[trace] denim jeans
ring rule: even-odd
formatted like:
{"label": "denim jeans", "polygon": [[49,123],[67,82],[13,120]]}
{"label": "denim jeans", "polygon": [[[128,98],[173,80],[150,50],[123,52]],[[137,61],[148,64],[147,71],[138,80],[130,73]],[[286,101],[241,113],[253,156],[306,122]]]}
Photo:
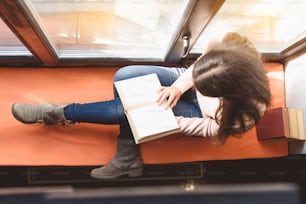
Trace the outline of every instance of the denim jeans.
{"label": "denim jeans", "polygon": [[[76,103],[70,104],[64,108],[64,112],[66,119],[75,122],[81,122],[101,124],[119,124],[120,130],[120,137],[129,138],[133,138],[127,119],[124,112],[123,106],[116,90],[114,86],[114,99],[103,101],[91,103],[80,104]],[[153,73],[157,74],[160,81],[163,86],[171,86],[176,79],[187,69],[185,68],[174,68],[158,66],[144,65],[135,65],[131,66],[127,66],[122,68],[117,71],[114,77],[114,81],[117,81]],[[197,100],[195,91],[192,88],[182,95],[176,106],[173,109],[174,114],[178,116],[191,117],[203,117],[199,107]]]}

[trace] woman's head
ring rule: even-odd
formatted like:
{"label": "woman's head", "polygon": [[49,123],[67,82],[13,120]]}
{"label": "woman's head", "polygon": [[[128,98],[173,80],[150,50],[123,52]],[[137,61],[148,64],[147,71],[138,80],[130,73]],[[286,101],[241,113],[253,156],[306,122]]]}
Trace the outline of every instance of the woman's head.
{"label": "woman's head", "polygon": [[204,55],[199,58],[194,65],[193,76],[195,87],[199,92],[206,96],[215,97],[219,97],[221,101],[220,106],[216,114],[217,121],[220,126],[218,136],[221,140],[226,139],[228,135],[235,135],[244,132],[257,124],[262,114],[259,110],[259,104],[269,105],[271,100],[271,95],[265,68],[262,62],[260,55],[256,50],[251,42],[246,38],[235,33],[230,33],[225,36],[221,42],[213,44]]}

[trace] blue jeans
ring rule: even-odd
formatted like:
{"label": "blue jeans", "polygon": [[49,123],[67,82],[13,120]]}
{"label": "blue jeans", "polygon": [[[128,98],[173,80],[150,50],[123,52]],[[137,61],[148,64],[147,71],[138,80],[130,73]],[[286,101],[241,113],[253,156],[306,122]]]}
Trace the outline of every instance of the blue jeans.
{"label": "blue jeans", "polygon": [[[124,112],[123,106],[116,90],[114,86],[114,99],[99,102],[82,104],[73,103],[65,107],[64,112],[66,119],[75,122],[81,122],[101,124],[119,124],[120,130],[120,137],[129,138],[133,138],[127,119]],[[132,66],[127,66],[122,68],[117,71],[114,77],[114,81],[117,81],[153,73],[157,74],[162,85],[165,86],[171,86],[174,82],[187,68],[174,68],[158,66],[144,65],[134,65]],[[203,117],[199,107],[197,100],[195,91],[192,88],[182,95],[176,106],[173,108],[174,114],[178,116],[191,117]]]}

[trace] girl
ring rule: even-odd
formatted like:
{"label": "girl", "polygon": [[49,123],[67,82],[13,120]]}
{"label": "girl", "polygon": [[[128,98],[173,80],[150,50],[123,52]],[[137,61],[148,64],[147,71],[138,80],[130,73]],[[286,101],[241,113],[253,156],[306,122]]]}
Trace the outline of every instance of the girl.
{"label": "girl", "polygon": [[[157,94],[157,104],[167,99],[166,108],[173,108],[181,133],[192,136],[213,137],[223,144],[229,136],[238,136],[255,126],[259,121],[271,100],[271,95],[265,69],[260,55],[248,39],[236,33],[229,33],[219,42],[212,43],[204,54],[197,59],[189,68],[175,68],[156,66],[129,66],[119,69],[114,76],[114,81],[126,79],[156,72],[162,85]],[[15,103],[12,107],[12,113],[17,120],[25,124],[40,123],[50,124],[61,123],[71,123],[82,122],[104,124],[119,124],[120,132],[117,142],[117,154],[107,165],[91,170],[91,177],[102,179],[113,179],[125,175],[132,177],[141,176],[143,172],[143,161],[138,147],[135,143],[118,94],[114,87],[114,99],[100,102],[83,104],[74,103],[62,105],[54,104]]]}

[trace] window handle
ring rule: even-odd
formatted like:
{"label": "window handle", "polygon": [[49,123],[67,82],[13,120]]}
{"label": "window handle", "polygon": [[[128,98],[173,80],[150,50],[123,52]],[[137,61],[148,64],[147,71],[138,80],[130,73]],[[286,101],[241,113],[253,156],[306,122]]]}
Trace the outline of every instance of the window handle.
{"label": "window handle", "polygon": [[189,52],[190,39],[189,36],[185,35],[184,35],[182,39],[183,39],[183,53],[181,54],[181,58],[186,58],[188,56]]}

